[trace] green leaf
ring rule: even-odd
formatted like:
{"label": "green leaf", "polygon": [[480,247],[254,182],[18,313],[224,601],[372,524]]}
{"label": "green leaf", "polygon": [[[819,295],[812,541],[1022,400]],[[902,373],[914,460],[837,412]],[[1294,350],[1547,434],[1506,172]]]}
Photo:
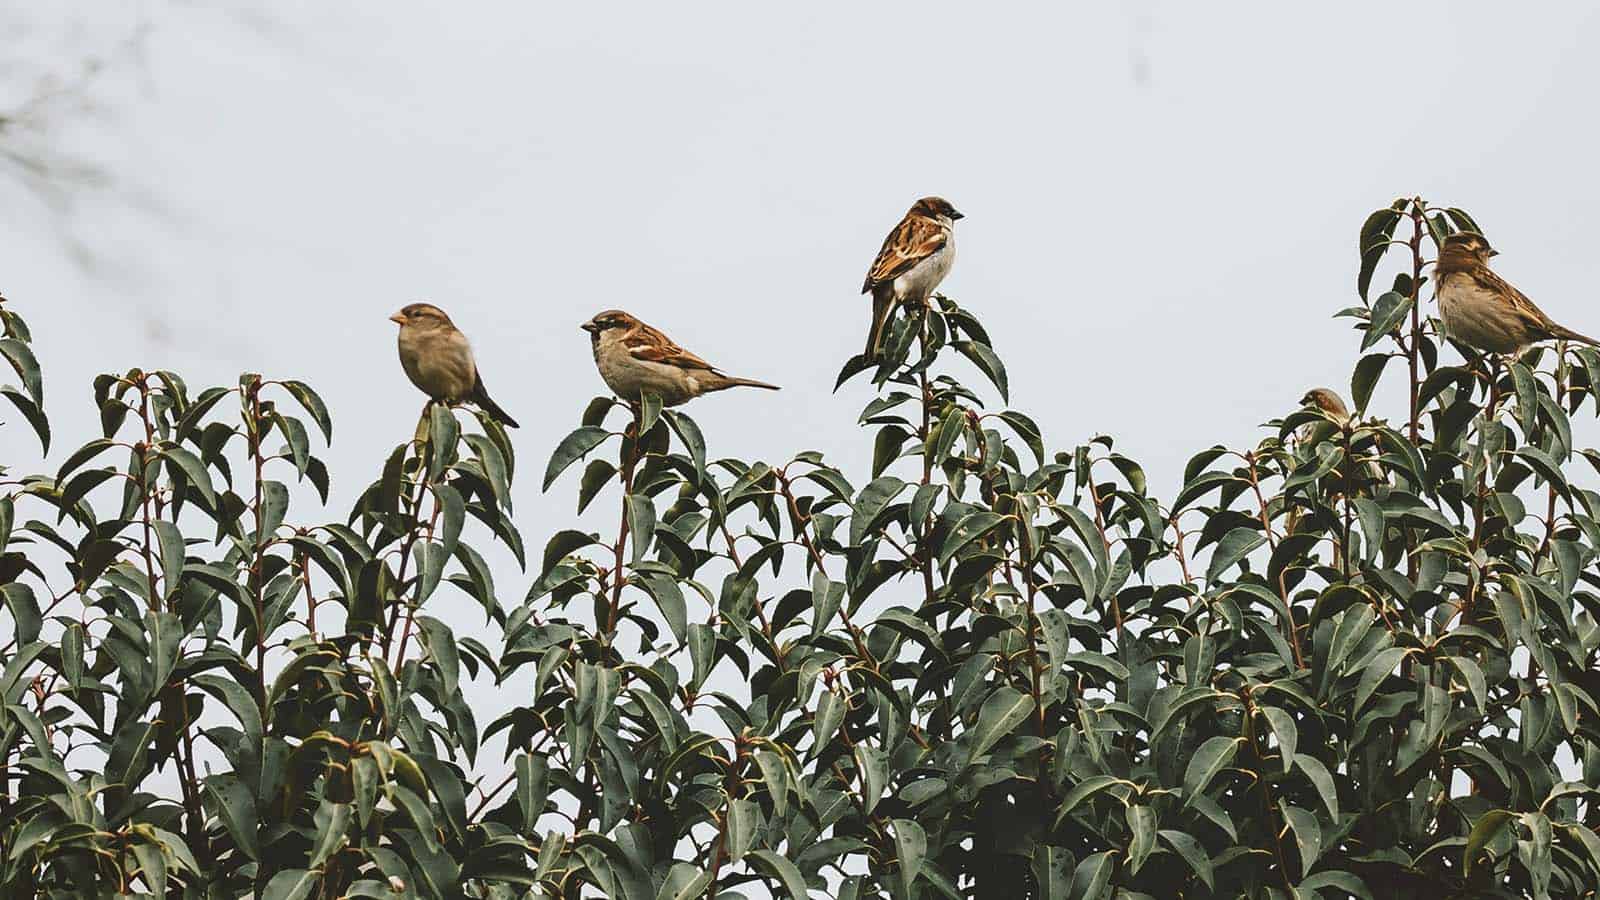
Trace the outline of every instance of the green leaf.
{"label": "green leaf", "polygon": [[311,417],[323,434],[326,443],[331,444],[332,430],[332,422],[327,408],[321,397],[311,388],[303,382],[290,380],[279,383]]}
{"label": "green leaf", "polygon": [[862,806],[865,813],[870,815],[882,799],[888,780],[888,762],[884,752],[866,743],[859,743],[854,747],[852,755],[861,779],[861,790]]}
{"label": "green leaf", "polygon": [[1003,402],[1009,402],[1008,379],[1004,365],[997,354],[987,344],[970,340],[957,340],[950,343],[951,347],[969,359],[985,376],[999,392]]}
{"label": "green leaf", "polygon": [[757,803],[747,799],[730,800],[726,812],[725,845],[729,863],[736,863],[753,847],[760,818],[760,812]]}
{"label": "green leaf", "polygon": [[998,418],[1010,426],[1018,435],[1033,454],[1040,465],[1044,464],[1046,456],[1040,428],[1031,418],[1019,412],[1008,410],[997,414]]}
{"label": "green leaf", "polygon": [[1588,863],[1596,879],[1600,877],[1600,836],[1585,826],[1577,824],[1563,824],[1559,826],[1570,840],[1581,846],[1587,855]]}
{"label": "green leaf", "polygon": [[12,338],[0,339],[0,356],[4,357],[23,380],[24,387],[35,405],[42,409],[44,404],[42,381],[39,365],[32,350],[26,342]]}
{"label": "green leaf", "polygon": [[927,836],[923,828],[913,820],[899,818],[892,820],[901,887],[906,896],[913,896],[913,885],[922,867],[928,848]]}
{"label": "green leaf", "polygon": [[668,870],[656,895],[656,900],[692,900],[704,896],[712,881],[712,874],[686,862],[674,862]]}
{"label": "green leaf", "polygon": [[1352,375],[1351,384],[1351,392],[1355,410],[1358,414],[1366,409],[1371,397],[1384,369],[1391,357],[1390,353],[1377,353],[1364,356],[1358,363]]}
{"label": "green leaf", "polygon": [[1004,516],[989,511],[977,511],[964,516],[956,524],[944,541],[940,548],[939,565],[944,566],[956,555],[979,539],[993,531],[1008,519]]}
{"label": "green leaf", "polygon": [[1244,739],[1236,737],[1215,736],[1205,741],[1195,752],[1187,765],[1183,781],[1186,809],[1192,802],[1192,798],[1202,793],[1211,782],[1231,761]]}
{"label": "green leaf", "polygon": [[653,501],[649,496],[641,494],[629,494],[625,499],[625,505],[629,534],[632,544],[632,563],[638,564],[653,543],[656,519]]}
{"label": "green leaf", "polygon": [[688,451],[697,476],[697,482],[704,482],[706,473],[706,447],[705,440],[698,426],[693,419],[682,413],[664,409],[662,415],[674,432],[676,432]]}
{"label": "green leaf", "polygon": [[660,416],[663,404],[661,396],[649,391],[645,391],[641,394],[638,414],[637,431],[638,435],[646,435],[651,431]]}
{"label": "green leaf", "polygon": [[308,864],[314,869],[319,869],[336,852],[348,842],[347,832],[352,817],[351,807],[347,804],[323,800],[314,816],[316,836]]}
{"label": "green leaf", "polygon": [[1412,298],[1391,291],[1383,294],[1374,302],[1371,321],[1362,341],[1360,350],[1365,351],[1395,331],[1396,327],[1406,318],[1412,307]]}
{"label": "green leaf", "polygon": [[22,414],[34,430],[41,443],[42,453],[48,453],[50,441],[50,430],[47,418],[41,408],[29,397],[9,385],[0,386],[0,395],[4,395]]}
{"label": "green leaf", "polygon": [[813,719],[813,742],[810,752],[811,757],[816,757],[830,747],[834,736],[843,721],[848,703],[844,697],[832,691],[823,691],[819,697]]}
{"label": "green leaf", "polygon": [[759,849],[750,851],[745,858],[753,870],[767,877],[777,880],[791,900],[809,900],[805,882],[799,871],[792,862],[770,850]]}
{"label": "green leaf", "polygon": [[612,434],[605,429],[597,426],[582,426],[569,434],[561,441],[548,462],[544,476],[541,490],[546,491],[566,468],[605,441]]}
{"label": "green leaf", "polygon": [[1266,536],[1256,529],[1241,526],[1231,530],[1219,541],[1209,564],[1206,578],[1208,582],[1216,582],[1223,573],[1246,557],[1251,552],[1266,542]]}
{"label": "green leaf", "polygon": [[1464,877],[1470,878],[1478,857],[1489,843],[1511,821],[1516,818],[1516,814],[1508,810],[1494,809],[1484,813],[1477,819],[1469,833],[1463,849],[1462,866]]}
{"label": "green leaf", "polygon": [[1157,817],[1154,809],[1143,805],[1133,805],[1126,810],[1128,825],[1131,831],[1131,838],[1127,853],[1127,865],[1130,874],[1137,874],[1155,846]]}
{"label": "green leaf", "polygon": [[906,486],[905,482],[892,476],[883,476],[875,479],[865,486],[858,495],[853,505],[851,528],[851,545],[859,545],[865,537],[871,524]]}
{"label": "green leaf", "polygon": [[1115,870],[1115,851],[1103,851],[1086,857],[1080,861],[1073,874],[1067,895],[1077,900],[1101,900],[1109,895],[1110,882]]}
{"label": "green leaf", "polygon": [[[43,620],[40,608],[32,588],[23,583],[13,582],[0,587],[0,593],[4,599],[4,605],[13,618],[15,640],[21,644],[28,644],[38,640],[42,627]],[[77,625],[77,666],[81,678],[82,654],[82,627]]]}
{"label": "green leaf", "polygon": [[548,759],[542,754],[525,753],[518,754],[515,764],[516,784],[516,799],[522,814],[522,830],[529,835],[536,834],[537,823],[545,808],[549,788],[548,773]]}
{"label": "green leaf", "polygon": [[983,754],[998,741],[1028,717],[1034,708],[1034,701],[1030,696],[1008,686],[1001,686],[984,702],[977,722],[966,738],[970,743],[970,758],[975,758]]}
{"label": "green leaf", "polygon": [[1294,762],[1298,733],[1293,717],[1286,711],[1272,707],[1258,707],[1260,711],[1266,719],[1278,741],[1283,769],[1286,773],[1291,770]]}
{"label": "green leaf", "polygon": [[317,872],[301,869],[284,869],[275,874],[268,882],[261,896],[261,900],[303,900],[309,896],[316,887],[321,876]]}
{"label": "green leaf", "polygon": [[1324,888],[1332,888],[1363,900],[1372,900],[1372,894],[1360,877],[1350,872],[1329,870],[1316,873],[1301,881],[1299,888],[1302,894],[1307,891],[1319,891]]}
{"label": "green leaf", "polygon": [[418,616],[415,620],[428,653],[433,660],[441,676],[445,697],[455,694],[459,682],[460,662],[459,653],[454,634],[450,628],[441,621],[428,616]]}
{"label": "green leaf", "polygon": [[1357,716],[1378,686],[1391,675],[1404,657],[1417,651],[1413,648],[1392,647],[1381,651],[1363,667],[1363,673],[1354,695],[1352,704],[1350,708],[1352,717]]}
{"label": "green leaf", "polygon": [[1069,890],[1073,860],[1070,852],[1063,848],[1040,843],[1035,846],[1031,860],[1031,867],[1038,890],[1039,900],[1069,900],[1070,896]]}
{"label": "green leaf", "polygon": [[1208,890],[1215,890],[1212,864],[1203,847],[1190,835],[1184,832],[1163,829],[1158,832],[1159,837],[1181,857],[1193,872],[1206,886]]}
{"label": "green leaf", "polygon": [[780,817],[786,814],[790,781],[782,759],[773,750],[763,749],[755,752],[755,758],[773,806],[774,815]]}
{"label": "green leaf", "polygon": [[634,577],[633,582],[643,589],[654,601],[679,645],[686,641],[688,625],[685,598],[675,579],[663,575],[647,574]]}
{"label": "green leaf", "polygon": [[1059,827],[1066,817],[1084,801],[1095,794],[1106,790],[1116,785],[1124,785],[1131,786],[1131,782],[1114,776],[1106,775],[1093,775],[1085,778],[1066,792],[1057,808],[1053,827]]}
{"label": "green leaf", "polygon": [[1558,463],[1548,453],[1533,446],[1523,446],[1516,449],[1516,456],[1525,462],[1547,483],[1556,489],[1561,496],[1570,503],[1572,499],[1571,489]]}
{"label": "green leaf", "polygon": [[176,524],[165,520],[158,520],[152,523],[159,545],[162,575],[162,598],[170,598],[180,585],[186,553],[185,541]]}
{"label": "green leaf", "polygon": [[1311,812],[1289,805],[1280,799],[1279,807],[1294,836],[1300,856],[1302,875],[1310,871],[1321,852],[1321,829],[1316,816]]}
{"label": "green leaf", "polygon": [[181,472],[185,480],[201,494],[212,509],[216,507],[216,498],[209,474],[205,466],[193,453],[182,447],[169,445],[162,448],[159,455],[168,461],[169,468]]}
{"label": "green leaf", "polygon": [[210,776],[204,780],[204,793],[212,803],[218,816],[240,850],[253,860],[260,860],[260,854],[257,836],[257,812],[252,792],[234,775],[225,774]]}
{"label": "green leaf", "polygon": [[1338,822],[1340,816],[1338,794],[1336,784],[1331,774],[1321,761],[1307,754],[1294,754],[1294,763],[1306,776],[1311,781],[1329,814],[1331,821]]}
{"label": "green leaf", "polygon": [[1406,200],[1396,200],[1391,207],[1378,210],[1369,215],[1362,226],[1358,243],[1360,266],[1358,277],[1358,293],[1365,301],[1373,274],[1388,249],[1388,242],[1401,219]]}

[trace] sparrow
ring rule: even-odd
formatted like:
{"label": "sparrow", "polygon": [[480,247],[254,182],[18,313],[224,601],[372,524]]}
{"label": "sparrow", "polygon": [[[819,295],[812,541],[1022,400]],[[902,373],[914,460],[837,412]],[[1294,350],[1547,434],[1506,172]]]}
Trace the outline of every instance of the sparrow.
{"label": "sparrow", "polygon": [[517,423],[488,396],[467,338],[452,322],[446,313],[432,304],[419,302],[407,305],[388,318],[399,325],[398,346],[401,363],[411,381],[434,401],[453,406],[470,400],[495,419],[510,427],[519,427]]}
{"label": "sparrow", "polygon": [[[1341,396],[1334,390],[1327,388],[1312,388],[1300,399],[1301,405],[1322,412],[1331,421],[1316,421],[1305,424],[1296,435],[1302,451],[1296,458],[1303,463],[1316,458],[1315,448],[1325,440],[1350,440],[1339,437],[1341,430],[1350,426],[1353,417]],[[1340,464],[1338,476],[1327,478],[1320,502],[1328,508],[1334,507],[1348,489],[1355,496],[1371,497],[1375,491],[1386,491],[1386,481],[1382,467],[1369,459],[1361,462],[1372,449],[1371,437],[1363,437],[1349,448],[1355,459]],[[1285,534],[1296,533],[1305,517],[1305,512],[1298,503],[1289,506],[1285,525]]]}
{"label": "sparrow", "polygon": [[1445,331],[1453,339],[1486,353],[1517,355],[1530,344],[1547,339],[1565,339],[1600,347],[1600,342],[1555,323],[1522,293],[1490,270],[1487,260],[1498,254],[1481,235],[1469,231],[1448,236],[1443,242],[1435,272],[1435,290]]}
{"label": "sparrow", "polygon": [[643,393],[654,393],[667,406],[676,406],[704,394],[737,386],[746,386],[777,390],[779,386],[755,380],[725,375],[710,364],[678,346],[660,331],[621,310],[606,310],[579,326],[590,334],[594,358],[602,379],[615,394],[630,402],[638,403]]}
{"label": "sparrow", "polygon": [[950,271],[954,257],[953,223],[964,217],[947,201],[935,195],[917,200],[886,238],[864,281],[862,293],[872,293],[873,311],[864,354],[870,359],[876,355],[885,329],[897,304],[923,304]]}
{"label": "sparrow", "polygon": [[1314,388],[1306,393],[1299,402],[1304,406],[1309,406],[1317,408],[1329,416],[1338,424],[1342,425],[1350,419],[1350,413],[1344,401],[1334,390],[1326,388]]}

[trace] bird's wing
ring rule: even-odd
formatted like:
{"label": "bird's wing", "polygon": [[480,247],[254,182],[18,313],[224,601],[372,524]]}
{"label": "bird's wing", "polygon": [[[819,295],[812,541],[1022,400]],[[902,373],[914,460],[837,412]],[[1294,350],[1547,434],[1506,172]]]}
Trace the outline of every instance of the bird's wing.
{"label": "bird's wing", "polygon": [[1480,286],[1505,298],[1511,309],[1518,318],[1526,322],[1532,332],[1546,336],[1553,336],[1560,327],[1523,293],[1486,267],[1479,266],[1475,274],[1476,279]]}
{"label": "bird's wing", "polygon": [[671,365],[681,368],[716,371],[711,364],[678,346],[659,330],[640,322],[623,341],[631,355],[637,359]]}
{"label": "bird's wing", "polygon": [[881,283],[892,280],[910,269],[943,247],[948,239],[948,232],[937,220],[917,215],[907,215],[886,238],[868,273],[862,289],[863,294]]}

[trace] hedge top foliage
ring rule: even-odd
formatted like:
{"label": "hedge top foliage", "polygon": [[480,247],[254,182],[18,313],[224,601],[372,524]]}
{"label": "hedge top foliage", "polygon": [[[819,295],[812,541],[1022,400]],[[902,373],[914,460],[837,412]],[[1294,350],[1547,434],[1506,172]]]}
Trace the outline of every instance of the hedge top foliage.
{"label": "hedge top foliage", "polygon": [[[1559,344],[1495,364],[1446,348],[1428,311],[1427,262],[1448,232],[1481,229],[1463,212],[1406,199],[1373,213],[1360,230],[1357,303],[1343,310],[1359,344],[1348,420],[1307,405],[1270,422],[1256,446],[1199,450],[1171,499],[1151,495],[1142,468],[1105,437],[1058,448],[1026,413],[1006,407],[1007,371],[975,314],[946,297],[894,320],[880,365],[851,361],[840,379],[866,374],[879,389],[859,418],[874,455],[870,471],[846,473],[812,451],[774,462],[719,458],[693,419],[648,397],[635,409],[597,397],[546,463],[542,485],[615,508],[617,528],[604,534],[541,525],[531,554],[510,509],[517,460],[499,423],[433,406],[342,520],[291,510],[292,483],[327,495],[330,475],[315,450],[333,434],[329,410],[307,384],[246,373],[235,385],[191,390],[175,372],[134,370],[94,382],[102,429],[49,474],[4,474],[0,502],[0,588],[11,625],[0,659],[0,892],[28,894],[314,897],[1086,897],[1586,896],[1600,883],[1600,676],[1596,676],[1600,496],[1578,481],[1600,452],[1574,446],[1570,416],[1599,410],[1600,354]],[[48,447],[42,379],[13,303],[0,308],[0,351],[21,382],[0,391]],[[520,585],[496,584],[478,548],[499,542],[527,569]],[[516,692],[505,716],[481,722],[462,688]],[[500,641],[457,638],[450,622],[480,608]],[[1405,410],[1369,408],[1383,376],[1404,383]],[[494,778],[467,779],[492,739]]]}

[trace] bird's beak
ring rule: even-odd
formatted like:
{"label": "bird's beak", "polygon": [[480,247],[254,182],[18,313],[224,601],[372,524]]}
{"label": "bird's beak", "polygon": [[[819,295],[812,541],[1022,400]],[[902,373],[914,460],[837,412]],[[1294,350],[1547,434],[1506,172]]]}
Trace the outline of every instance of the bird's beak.
{"label": "bird's beak", "polygon": [[1499,250],[1490,249],[1487,254],[1489,257],[1493,257],[1499,255]]}
{"label": "bird's beak", "polygon": [[581,329],[592,334],[597,333],[598,327],[591,320],[590,322],[586,322],[580,325]]}
{"label": "bird's beak", "polygon": [[389,320],[398,324],[405,325],[406,320],[402,313],[397,312],[388,317]]}
{"label": "bird's beak", "polygon": [[959,220],[964,218],[964,214],[958,211],[952,209],[950,215],[951,221]]}

